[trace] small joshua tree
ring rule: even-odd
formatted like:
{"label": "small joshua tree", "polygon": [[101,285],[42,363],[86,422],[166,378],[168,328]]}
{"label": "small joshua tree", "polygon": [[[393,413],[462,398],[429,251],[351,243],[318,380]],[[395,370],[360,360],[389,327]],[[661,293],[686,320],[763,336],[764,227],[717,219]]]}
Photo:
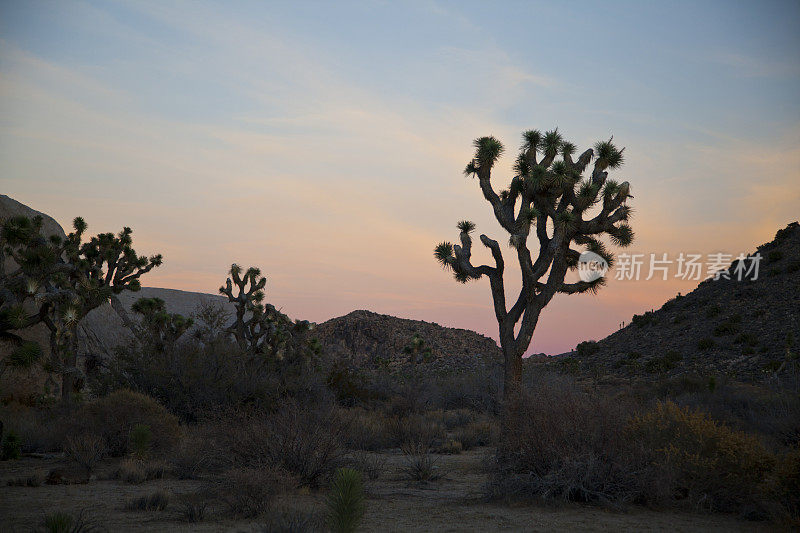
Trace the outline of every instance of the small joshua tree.
{"label": "small joshua tree", "polygon": [[144,341],[151,345],[158,351],[163,352],[166,347],[171,346],[193,325],[193,320],[176,313],[167,313],[164,300],[157,298],[141,298],[135,302],[131,308],[133,312],[141,316],[142,322],[138,330]]}
{"label": "small joshua tree", "polygon": [[410,362],[415,365],[418,361],[419,355],[427,356],[431,354],[432,352],[431,348],[425,345],[425,340],[418,334],[414,334],[409,344],[404,347],[403,351],[410,356]]}
{"label": "small joshua tree", "polygon": [[[138,291],[140,286],[139,278],[162,263],[161,254],[150,257],[140,256],[132,249],[131,229],[126,227],[118,234],[102,233],[83,243],[83,238],[87,225],[81,217],[76,218],[73,223],[74,231],[65,238],[54,236],[47,238],[41,235],[42,218],[38,216],[31,219],[24,217],[14,217],[5,221],[0,232],[1,259],[9,256],[18,266],[11,272],[0,271],[0,321],[6,334],[42,322],[50,331],[50,359],[42,362],[46,370],[59,374],[62,379],[62,399],[68,403],[81,381],[81,373],[77,366],[77,326],[90,311],[108,301],[118,309],[119,305],[116,295],[126,290]],[[25,312],[31,303],[34,307],[34,312]]]}
{"label": "small joshua tree", "polygon": [[302,334],[312,328],[308,321],[293,321],[287,316],[276,309],[273,305],[264,303],[266,278],[261,275],[260,269],[251,267],[242,273],[242,267],[233,263],[229,272],[230,276],[219,290],[235,307],[235,321],[225,330],[234,337],[241,350],[251,355],[258,354],[281,358],[291,349]]}
{"label": "small joshua tree", "polygon": [[[504,260],[499,243],[482,234],[480,242],[491,251],[495,265],[474,266],[471,261],[473,223],[467,220],[458,223],[460,246],[444,242],[435,247],[435,257],[446,268],[452,270],[457,281],[464,283],[484,277],[489,278],[504,359],[504,402],[506,406],[521,387],[522,357],[529,346],[541,312],[556,294],[596,293],[606,280],[601,276],[589,281],[564,282],[567,272],[578,268],[581,251],[591,251],[605,260],[610,268],[614,258],[601,239],[605,234],[615,246],[627,247],[633,241],[633,231],[627,222],[632,210],[626,204],[630,189],[628,182],[618,183],[608,178],[607,170],[619,168],[623,162],[623,152],[610,141],[599,142],[573,160],[576,146],[564,140],[556,129],[542,134],[535,130],[525,132],[509,188],[497,194],[491,183],[493,166],[504,150],[502,144],[495,137],[481,137],[474,142],[477,152],[464,171],[466,176],[477,177],[483,195],[492,207],[496,219],[510,235],[509,243],[520,264],[523,288],[509,309],[507,304],[504,283]],[[534,260],[528,240],[533,230],[538,246]],[[581,177],[593,157],[595,161],[590,177]]]}

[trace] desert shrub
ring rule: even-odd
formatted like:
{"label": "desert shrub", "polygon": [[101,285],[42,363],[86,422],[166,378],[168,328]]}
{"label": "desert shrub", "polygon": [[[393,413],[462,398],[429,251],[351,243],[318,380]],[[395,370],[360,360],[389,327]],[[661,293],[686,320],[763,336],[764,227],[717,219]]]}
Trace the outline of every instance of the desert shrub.
{"label": "desert shrub", "polygon": [[451,439],[446,439],[436,450],[436,452],[442,454],[448,454],[452,455],[459,454],[463,451],[463,447],[461,442],[457,440]]}
{"label": "desert shrub", "polygon": [[438,460],[431,455],[427,446],[419,443],[414,444],[408,444],[403,447],[404,461],[401,470],[402,474],[409,480],[421,482],[434,481],[441,479],[444,474],[438,463]]}
{"label": "desert shrub", "polygon": [[758,343],[758,337],[751,333],[741,333],[735,337],[734,342],[736,344],[743,344],[747,346],[756,346]]}
{"label": "desert shrub", "polygon": [[349,461],[353,468],[363,473],[368,479],[373,481],[378,479],[382,476],[386,469],[386,459],[379,454],[371,453],[362,450],[358,450],[352,454]]}
{"label": "desert shrub", "polygon": [[388,429],[391,437],[391,441],[394,446],[401,447],[408,444],[422,444],[429,447],[435,442],[444,438],[445,434],[443,427],[438,423],[422,414],[411,414],[403,417],[397,415],[388,420]]}
{"label": "desert shrub", "polygon": [[162,511],[166,509],[169,503],[170,497],[169,493],[162,491],[156,491],[149,495],[138,497],[128,501],[125,505],[125,509],[131,511]]}
{"label": "desert shrub", "polygon": [[493,466],[493,475],[487,488],[491,497],[529,498],[591,502],[631,501],[640,498],[646,470],[630,441],[621,437],[628,415],[626,402],[589,395],[563,381],[550,379],[544,377],[540,384],[515,402],[509,411],[505,433],[501,436]]}
{"label": "desert shrub", "polygon": [[800,260],[793,260],[788,264],[786,269],[787,273],[792,273],[796,272],[800,270]]}
{"label": "desert shrub", "polygon": [[703,351],[708,350],[714,347],[716,342],[712,339],[707,337],[699,340],[697,344],[698,349]]}
{"label": "desert shrub", "polygon": [[334,393],[337,401],[340,405],[353,407],[351,406],[368,403],[374,397],[372,391],[368,388],[366,377],[356,369],[343,366],[334,366],[329,372],[326,378],[326,384]]}
{"label": "desert shrub", "polygon": [[387,426],[388,422],[381,412],[374,410],[368,410],[356,407],[342,412],[341,416],[348,420],[347,431],[344,436],[344,443],[348,448],[362,450],[378,450],[390,447],[393,442]]}
{"label": "desert shrub", "polygon": [[767,260],[769,264],[776,262],[782,259],[783,257],[783,252],[779,250],[771,250],[767,255]]}
{"label": "desert shrub", "polygon": [[190,445],[208,448],[208,454],[203,462],[204,467],[217,471],[237,467],[268,467],[282,469],[294,476],[303,484],[316,487],[330,474],[343,456],[342,441],[348,429],[347,421],[338,416],[337,412],[329,406],[301,407],[293,402],[288,402],[273,413],[265,414],[255,411],[220,412],[210,417],[195,435],[196,441]]}
{"label": "desert shrub", "polygon": [[655,324],[657,320],[654,312],[648,311],[640,315],[634,314],[631,320],[631,324],[638,327],[644,327]]}
{"label": "desert shrub", "polygon": [[320,531],[324,531],[323,522],[325,521],[315,514],[303,512],[299,510],[293,509],[291,510],[276,510],[270,513],[268,521],[257,526],[254,530],[259,533],[315,533]]}
{"label": "desert shrub", "polygon": [[755,489],[763,480],[773,463],[773,458],[755,437],[729,428],[714,421],[705,413],[680,407],[670,401],[659,404],[649,412],[633,418],[626,431],[626,437],[640,443],[654,466],[670,483],[673,497],[687,500],[696,506],[716,510],[734,510],[739,506],[753,499]]}
{"label": "desert shrub", "polygon": [[152,439],[152,433],[149,426],[145,424],[136,424],[131,430],[129,437],[130,450],[133,455],[139,458],[143,459],[147,457],[150,450]]}
{"label": "desert shrub", "polygon": [[52,452],[61,451],[65,438],[68,417],[61,406],[46,408],[31,407],[13,403],[9,405],[0,405],[0,420],[4,421],[6,433],[13,431],[19,438],[22,452]]}
{"label": "desert shrub", "polygon": [[205,519],[208,506],[208,503],[204,501],[188,501],[183,504],[181,511],[181,520],[188,523],[196,523],[201,522]]}
{"label": "desert shrub", "polygon": [[663,356],[651,358],[645,364],[645,369],[650,373],[667,372],[675,368],[682,359],[682,355],[674,350],[670,350]]}
{"label": "desert shrub", "polygon": [[277,495],[290,491],[296,487],[296,480],[280,469],[264,467],[265,468],[235,468],[223,473],[216,489],[216,495],[223,502],[231,516],[249,518],[263,515],[269,510]]}
{"label": "desert shrub", "polygon": [[561,371],[566,374],[573,375],[577,375],[580,370],[581,361],[580,360],[570,356],[566,357],[558,358],[558,365]]}
{"label": "desert shrub", "polygon": [[8,431],[4,437],[2,443],[2,449],[0,452],[0,459],[5,460],[15,460],[21,457],[22,444],[20,439],[14,431]]}
{"label": "desert shrub", "polygon": [[88,433],[86,434],[67,437],[64,449],[66,455],[86,472],[87,476],[91,474],[97,464],[106,455],[106,446],[103,438],[94,434]]}
{"label": "desert shrub", "polygon": [[576,350],[578,356],[583,357],[595,354],[599,349],[599,344],[595,341],[583,341],[577,345]]}
{"label": "desert shrub", "polygon": [[132,430],[138,424],[148,425],[152,432],[152,447],[155,452],[162,453],[169,452],[177,443],[181,435],[178,419],[152,398],[139,393],[126,390],[119,390],[82,406],[72,419],[70,434],[94,433],[99,434],[105,440],[108,452],[113,456],[121,456],[131,451],[129,438]]}
{"label": "desert shrub", "polygon": [[328,512],[328,525],[333,533],[351,533],[357,530],[365,511],[365,496],[360,472],[346,468],[341,468],[336,471],[329,489],[327,502]]}
{"label": "desert shrub", "polygon": [[800,526],[800,445],[778,457],[774,470],[765,483],[763,491],[769,509],[773,518],[794,527]]}
{"label": "desert shrub", "polygon": [[243,354],[235,344],[219,338],[205,343],[183,338],[178,342],[160,350],[138,341],[120,348],[106,371],[95,376],[91,382],[92,390],[101,396],[120,389],[130,389],[155,398],[170,411],[186,422],[196,423],[205,411],[222,407],[231,408],[245,405],[271,409],[285,397],[302,398],[306,401],[324,401],[330,394],[310,359],[291,356],[270,359]]}
{"label": "desert shrub", "polygon": [[103,530],[89,519],[84,511],[75,514],[64,511],[55,511],[45,515],[43,520],[44,530],[49,533],[90,533]]}
{"label": "desert shrub", "polygon": [[496,442],[499,430],[496,424],[491,420],[487,419],[473,422],[454,432],[453,437],[460,442],[464,450],[469,450],[475,447],[484,446],[490,446]]}
{"label": "desert shrub", "polygon": [[709,306],[707,310],[706,311],[706,318],[711,318],[718,315],[722,310],[721,306],[717,304],[712,304],[714,305]]}
{"label": "desert shrub", "polygon": [[148,479],[147,474],[147,470],[145,464],[142,460],[134,458],[126,458],[121,462],[112,475],[113,478],[118,479],[129,484],[138,484],[142,483]]}
{"label": "desert shrub", "polygon": [[17,478],[9,480],[7,483],[8,486],[29,487],[38,487],[42,485],[43,477],[38,474],[34,474],[26,477]]}

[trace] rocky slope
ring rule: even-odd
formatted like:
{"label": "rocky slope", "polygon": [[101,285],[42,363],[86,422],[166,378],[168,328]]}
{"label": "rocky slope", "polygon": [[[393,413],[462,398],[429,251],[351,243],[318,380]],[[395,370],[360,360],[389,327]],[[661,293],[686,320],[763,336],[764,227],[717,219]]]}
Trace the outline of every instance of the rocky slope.
{"label": "rocky slope", "polygon": [[419,354],[419,364],[433,371],[456,372],[478,369],[499,364],[502,358],[502,353],[494,340],[469,330],[450,328],[423,321],[404,319],[363,310],[358,310],[318,325],[314,333],[330,355],[346,359],[358,365],[399,368],[410,364],[410,355],[403,351],[417,334],[424,340],[423,348],[429,348],[431,352]]}
{"label": "rocky slope", "polygon": [[800,348],[800,226],[796,221],[778,232],[774,240],[757,248],[762,257],[759,276],[755,281],[719,280],[706,280],[690,293],[668,301],[658,310],[634,317],[629,325],[596,343],[585,343],[574,353],[545,364],[556,364],[575,373],[597,372],[626,375],[649,376],[689,373],[708,375],[720,374],[747,380],[788,372],[796,363]]}

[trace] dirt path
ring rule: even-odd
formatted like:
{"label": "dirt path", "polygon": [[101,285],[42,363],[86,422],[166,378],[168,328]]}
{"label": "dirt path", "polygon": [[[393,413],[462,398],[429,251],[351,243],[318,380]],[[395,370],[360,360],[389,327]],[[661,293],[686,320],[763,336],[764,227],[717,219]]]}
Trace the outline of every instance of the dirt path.
{"label": "dirt path", "polygon": [[[589,506],[567,505],[556,508],[526,505],[513,506],[485,503],[481,498],[481,487],[485,481],[480,462],[487,452],[479,450],[453,456],[437,456],[437,466],[446,476],[436,481],[421,483],[409,481],[403,474],[404,457],[399,453],[376,454],[385,462],[383,475],[377,480],[367,482],[368,501],[363,531],[419,532],[497,531],[766,531],[770,529],[769,524],[746,522],[727,515],[699,515],[686,513],[658,512],[635,508],[627,512],[612,512]],[[261,521],[233,521],[220,518],[219,509],[210,506],[207,520],[189,525],[181,520],[182,501],[201,490],[202,482],[194,480],[163,479],[132,485],[113,480],[102,480],[80,485],[42,485],[38,487],[6,487],[6,481],[36,474],[44,477],[50,469],[64,464],[61,459],[25,459],[0,463],[0,532],[32,531],[41,526],[44,514],[57,510],[76,512],[83,510],[93,522],[114,532],[135,531],[258,531]],[[302,493],[281,498],[277,505],[284,509],[296,509],[321,515],[324,511],[324,493]],[[173,494],[165,511],[125,511],[125,503],[133,498],[150,494],[159,489]],[[113,463],[105,466],[106,470],[113,468]]]}

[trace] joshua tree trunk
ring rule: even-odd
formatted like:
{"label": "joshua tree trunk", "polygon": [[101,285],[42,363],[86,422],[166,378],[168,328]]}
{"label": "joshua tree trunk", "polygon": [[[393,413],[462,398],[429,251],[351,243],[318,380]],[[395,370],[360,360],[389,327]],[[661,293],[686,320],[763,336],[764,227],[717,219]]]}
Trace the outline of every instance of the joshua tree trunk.
{"label": "joshua tree trunk", "polygon": [[[610,141],[598,143],[572,161],[575,145],[564,141],[556,129],[543,135],[534,130],[523,133],[524,143],[515,165],[515,174],[508,189],[496,194],[491,182],[492,167],[503,151],[501,143],[493,137],[483,137],[475,140],[476,154],[465,170],[466,176],[477,176],[483,196],[490,204],[501,227],[510,234],[509,243],[516,253],[522,275],[522,288],[513,305],[508,309],[504,284],[504,262],[499,243],[482,234],[479,241],[492,253],[494,265],[472,265],[472,233],[476,224],[466,220],[458,223],[460,245],[444,242],[436,247],[434,255],[444,267],[452,270],[457,281],[464,283],[485,276],[489,278],[504,360],[504,413],[510,407],[515,396],[522,391],[522,359],[529,346],[542,310],[557,293],[572,294],[597,291],[605,282],[605,270],[611,266],[614,258],[600,239],[606,233],[613,245],[628,246],[633,240],[633,231],[627,223],[631,212],[625,201],[630,197],[628,184],[608,180],[606,169],[621,167],[623,150],[618,150]],[[597,275],[583,276],[587,271],[581,270],[581,281],[564,283],[568,271],[577,269],[587,263],[601,263],[606,267]],[[533,230],[538,244],[538,255],[533,258],[528,242]],[[595,155],[596,159],[592,175],[583,179],[582,173]],[[595,204],[601,208],[593,214],[588,213]],[[571,248],[573,244],[585,250]]]}

